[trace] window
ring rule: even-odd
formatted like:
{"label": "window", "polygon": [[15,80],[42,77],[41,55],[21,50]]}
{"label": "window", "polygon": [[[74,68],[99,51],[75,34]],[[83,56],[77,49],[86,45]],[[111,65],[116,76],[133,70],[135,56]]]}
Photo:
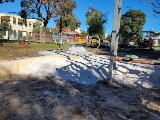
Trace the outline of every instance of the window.
{"label": "window", "polygon": [[22,22],[18,22],[18,25],[21,26],[22,26]]}
{"label": "window", "polygon": [[160,39],[156,39],[158,40],[158,44],[160,44]]}
{"label": "window", "polygon": [[16,21],[13,21],[13,24],[16,24]]}

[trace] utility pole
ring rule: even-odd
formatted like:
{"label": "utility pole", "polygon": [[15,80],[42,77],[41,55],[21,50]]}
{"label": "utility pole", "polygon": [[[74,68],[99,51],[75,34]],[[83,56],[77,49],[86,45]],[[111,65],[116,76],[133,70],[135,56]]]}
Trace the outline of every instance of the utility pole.
{"label": "utility pole", "polygon": [[[88,20],[88,18],[91,14],[91,5],[90,5],[87,13],[86,12],[86,17]],[[87,40],[89,40],[89,25],[87,25],[87,37],[88,35]]]}
{"label": "utility pole", "polygon": [[113,25],[112,32],[111,48],[110,53],[110,61],[109,70],[109,74],[108,79],[111,84],[112,82],[112,77],[113,65],[114,65],[116,64],[114,60],[114,56],[115,57],[117,56],[118,42],[119,36],[119,32],[120,24],[121,14],[122,0],[115,0],[114,15]]}

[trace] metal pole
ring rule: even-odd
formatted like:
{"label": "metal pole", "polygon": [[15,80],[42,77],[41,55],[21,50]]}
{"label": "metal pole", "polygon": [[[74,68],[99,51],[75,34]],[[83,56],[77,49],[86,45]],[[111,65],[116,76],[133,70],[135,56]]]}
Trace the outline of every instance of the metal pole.
{"label": "metal pole", "polygon": [[117,57],[118,44],[119,36],[120,22],[121,18],[121,14],[122,2],[119,2],[118,9],[117,23],[116,30],[116,40],[114,41],[116,41],[115,45],[114,56]]}
{"label": "metal pole", "polygon": [[109,74],[108,79],[111,84],[112,82],[112,73],[113,69],[114,57],[117,53],[118,43],[118,37],[120,22],[120,16],[121,10],[122,0],[115,0],[114,16],[113,26],[112,33],[112,35],[111,47],[110,54],[110,61],[109,70]]}

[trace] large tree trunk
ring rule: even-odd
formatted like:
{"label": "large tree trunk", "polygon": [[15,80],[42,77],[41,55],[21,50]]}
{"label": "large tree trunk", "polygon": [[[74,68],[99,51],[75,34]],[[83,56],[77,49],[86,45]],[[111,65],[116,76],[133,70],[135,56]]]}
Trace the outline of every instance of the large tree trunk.
{"label": "large tree trunk", "polygon": [[46,43],[46,27],[43,27],[41,31],[42,31],[40,37],[41,43]]}

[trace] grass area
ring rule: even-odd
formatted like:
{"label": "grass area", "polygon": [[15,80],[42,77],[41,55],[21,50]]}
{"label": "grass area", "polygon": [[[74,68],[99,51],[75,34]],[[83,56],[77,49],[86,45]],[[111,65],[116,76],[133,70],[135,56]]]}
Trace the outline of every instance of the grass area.
{"label": "grass area", "polygon": [[[23,46],[19,43],[2,43],[4,44],[0,45],[0,59],[3,60],[9,60],[21,58],[28,57],[34,57],[39,56],[38,53],[39,51],[46,50],[55,50],[59,48],[59,46],[55,44],[47,44],[31,43],[25,43],[25,46]],[[64,44],[63,46],[62,44],[60,48],[64,50],[65,50],[69,48],[69,44]]]}
{"label": "grass area", "polygon": [[157,48],[160,49],[160,46],[153,46],[153,48]]}

